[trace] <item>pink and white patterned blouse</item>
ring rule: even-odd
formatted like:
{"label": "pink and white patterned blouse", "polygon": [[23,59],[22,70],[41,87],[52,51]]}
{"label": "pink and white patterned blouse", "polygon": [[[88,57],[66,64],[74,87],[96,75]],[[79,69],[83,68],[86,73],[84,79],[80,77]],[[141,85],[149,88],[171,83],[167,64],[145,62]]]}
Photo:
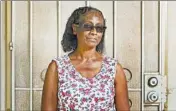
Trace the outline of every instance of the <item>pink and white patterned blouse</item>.
{"label": "pink and white patterned blouse", "polygon": [[114,101],[115,94],[114,81],[115,77],[117,60],[113,58],[103,55],[103,59],[101,68],[99,72],[92,78],[87,78],[82,76],[75,68],[71,62],[69,57],[68,55],[64,55],[64,56],[53,59],[57,63],[59,76],[58,89],[58,111],[116,111]]}

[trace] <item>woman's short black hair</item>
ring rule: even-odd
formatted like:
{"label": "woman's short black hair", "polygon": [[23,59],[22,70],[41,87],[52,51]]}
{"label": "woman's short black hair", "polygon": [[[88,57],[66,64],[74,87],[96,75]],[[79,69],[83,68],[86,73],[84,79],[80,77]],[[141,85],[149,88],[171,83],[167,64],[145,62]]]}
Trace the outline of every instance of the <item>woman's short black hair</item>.
{"label": "woman's short black hair", "polygon": [[[76,35],[73,34],[72,24],[78,24],[80,20],[80,17],[84,15],[88,12],[92,11],[96,11],[100,13],[102,16],[104,20],[104,24],[105,26],[105,21],[104,17],[102,13],[99,9],[88,6],[84,6],[86,7],[80,7],[75,10],[74,11],[69,18],[66,25],[65,31],[63,35],[62,42],[61,40],[62,47],[64,52],[75,51],[75,50],[77,47],[77,39]],[[98,52],[103,53],[104,49],[104,40],[105,32],[103,32],[102,38],[99,44],[97,45],[96,50]]]}

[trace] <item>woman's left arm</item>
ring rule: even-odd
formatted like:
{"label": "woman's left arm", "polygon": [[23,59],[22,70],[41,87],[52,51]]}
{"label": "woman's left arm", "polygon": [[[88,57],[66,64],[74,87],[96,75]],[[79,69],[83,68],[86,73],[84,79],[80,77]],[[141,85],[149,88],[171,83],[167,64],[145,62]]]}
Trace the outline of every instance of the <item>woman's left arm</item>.
{"label": "woman's left arm", "polygon": [[121,111],[121,110],[130,111],[129,103],[128,92],[126,77],[122,67],[118,62],[116,68],[115,83],[115,104],[116,110]]}

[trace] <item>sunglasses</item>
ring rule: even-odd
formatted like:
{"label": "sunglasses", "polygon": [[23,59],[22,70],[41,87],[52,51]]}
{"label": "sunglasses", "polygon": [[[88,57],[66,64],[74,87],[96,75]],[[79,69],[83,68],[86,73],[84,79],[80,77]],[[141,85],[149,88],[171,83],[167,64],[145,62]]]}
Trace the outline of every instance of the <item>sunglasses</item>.
{"label": "sunglasses", "polygon": [[85,23],[81,25],[79,24],[77,25],[81,27],[79,28],[81,28],[85,31],[90,31],[94,29],[95,28],[97,33],[103,33],[105,31],[106,27],[107,26],[92,26],[94,25],[89,23]]}

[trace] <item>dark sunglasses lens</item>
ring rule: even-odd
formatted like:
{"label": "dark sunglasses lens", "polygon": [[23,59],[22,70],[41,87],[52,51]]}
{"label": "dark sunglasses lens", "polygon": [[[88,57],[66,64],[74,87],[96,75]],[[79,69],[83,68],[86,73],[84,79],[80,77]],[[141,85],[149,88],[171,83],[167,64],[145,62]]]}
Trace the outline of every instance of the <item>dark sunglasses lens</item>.
{"label": "dark sunglasses lens", "polygon": [[101,28],[101,26],[97,26],[96,29],[96,31],[101,33],[104,32],[105,29],[106,28],[102,26]]}
{"label": "dark sunglasses lens", "polygon": [[84,24],[83,27],[85,31],[91,31],[93,29],[93,25],[88,24]]}
{"label": "dark sunglasses lens", "polygon": [[[93,30],[94,26],[90,24],[84,24],[83,27],[85,31],[89,31]],[[95,26],[96,31],[99,33],[101,33],[105,31],[106,27],[102,26]]]}

